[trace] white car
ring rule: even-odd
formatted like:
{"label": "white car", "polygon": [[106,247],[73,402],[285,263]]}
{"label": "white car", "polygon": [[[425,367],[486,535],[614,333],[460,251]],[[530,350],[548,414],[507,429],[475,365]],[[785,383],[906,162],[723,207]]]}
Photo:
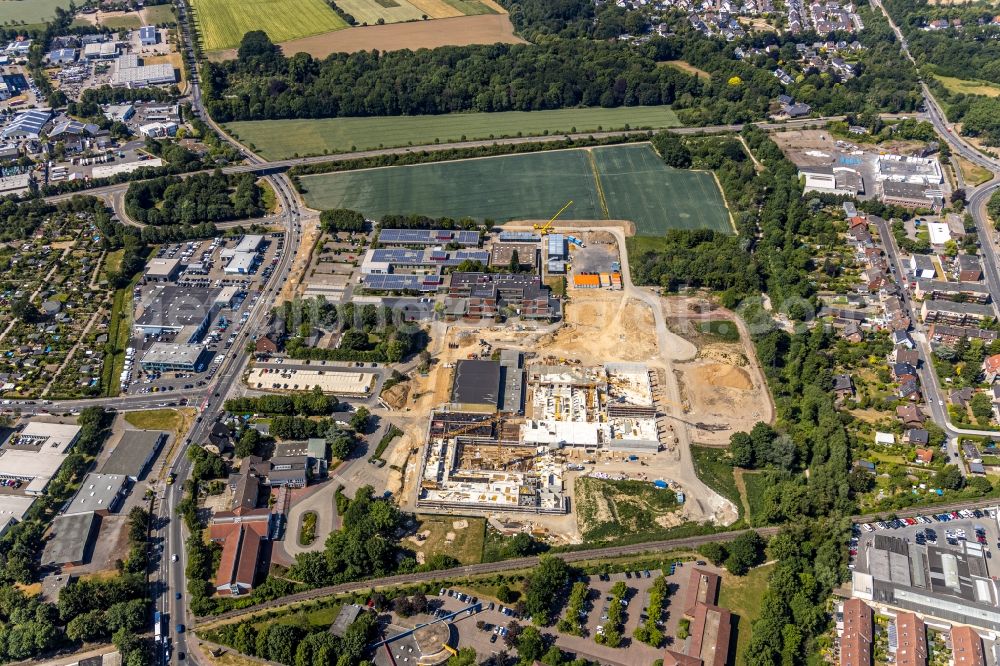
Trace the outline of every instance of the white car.
{"label": "white car", "polygon": [[173,562],[177,562],[178,560],[178,556],[177,554],[173,554],[171,557],[171,561]]}

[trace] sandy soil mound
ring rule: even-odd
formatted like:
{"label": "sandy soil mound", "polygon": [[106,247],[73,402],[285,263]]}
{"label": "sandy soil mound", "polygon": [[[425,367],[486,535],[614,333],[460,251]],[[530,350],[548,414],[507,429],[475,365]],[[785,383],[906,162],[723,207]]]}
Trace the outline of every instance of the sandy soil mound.
{"label": "sandy soil mound", "polygon": [[691,370],[692,379],[697,383],[702,383],[717,387],[723,387],[744,390],[749,390],[754,386],[747,372],[740,368],[722,364],[713,363],[696,367]]}

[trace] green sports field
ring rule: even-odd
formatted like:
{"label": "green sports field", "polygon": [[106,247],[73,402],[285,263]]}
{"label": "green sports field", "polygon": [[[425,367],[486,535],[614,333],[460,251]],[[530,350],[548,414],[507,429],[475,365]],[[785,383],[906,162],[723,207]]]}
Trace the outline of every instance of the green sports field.
{"label": "green sports field", "polygon": [[622,129],[626,127],[659,129],[681,125],[670,106],[640,106],[613,108],[584,108],[526,112],[473,113],[400,117],[334,118],[310,120],[278,120],[235,122],[226,126],[244,143],[251,144],[256,152],[270,159],[281,159],[299,156],[412,145],[423,145],[456,141],[522,135],[528,136],[571,132],[574,128],[579,132]]}
{"label": "green sports field", "polygon": [[422,214],[432,216],[491,218],[499,222],[522,219],[543,219],[551,216],[571,199],[574,203],[563,217],[582,220],[625,219],[635,222],[638,236],[660,236],[668,229],[705,228],[732,232],[729,215],[711,174],[666,168],[648,143],[556,151],[307,176],[301,178],[307,204],[314,209],[352,208],[376,219],[387,214]]}
{"label": "green sports field", "polygon": [[192,0],[196,24],[205,51],[214,51],[238,47],[244,33],[255,30],[264,30],[273,42],[277,43],[346,28],[347,24],[322,0]]}
{"label": "green sports field", "polygon": [[68,10],[71,0],[0,0],[0,25],[17,24],[39,24],[46,23],[55,17],[55,10],[58,6]]}

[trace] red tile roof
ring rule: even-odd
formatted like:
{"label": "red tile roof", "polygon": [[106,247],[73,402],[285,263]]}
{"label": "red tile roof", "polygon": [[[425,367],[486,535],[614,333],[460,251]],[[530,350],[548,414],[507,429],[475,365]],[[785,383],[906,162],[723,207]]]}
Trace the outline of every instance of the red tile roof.
{"label": "red tile roof", "polygon": [[695,608],[694,617],[691,627],[690,646],[688,652],[693,655],[697,654],[706,666],[726,666],[728,661],[732,621],[731,612],[727,609],[712,605],[702,603],[698,603]]}
{"label": "red tile roof", "polygon": [[841,666],[871,666],[872,662],[871,651],[873,630],[872,625],[872,609],[860,599],[853,598],[844,602],[844,628],[841,640]]}
{"label": "red tile roof", "polygon": [[985,666],[985,659],[981,637],[970,627],[966,626],[952,627],[951,635],[953,659],[955,666]]}
{"label": "red tile roof", "polygon": [[684,608],[684,613],[690,616],[694,615],[696,604],[700,603],[712,605],[716,603],[721,579],[717,574],[695,567],[691,572]]}
{"label": "red tile roof", "polygon": [[210,539],[223,542],[223,549],[219,566],[216,575],[215,585],[219,594],[227,595],[233,593],[242,594],[252,590],[259,560],[262,543],[268,534],[268,523],[261,521],[212,524],[210,530]]}
{"label": "red tile roof", "polygon": [[926,666],[928,653],[927,653],[926,630],[925,623],[912,612],[898,613],[896,618],[897,636],[897,643],[896,662],[897,666]]}

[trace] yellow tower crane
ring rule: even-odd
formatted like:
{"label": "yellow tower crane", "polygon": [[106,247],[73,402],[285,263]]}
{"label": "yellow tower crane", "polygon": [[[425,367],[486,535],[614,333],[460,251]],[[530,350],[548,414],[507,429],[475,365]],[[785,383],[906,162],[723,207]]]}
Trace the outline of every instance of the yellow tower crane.
{"label": "yellow tower crane", "polygon": [[538,224],[533,225],[534,229],[539,231],[541,236],[545,236],[551,232],[553,222],[568,208],[574,203],[570,200],[546,223],[544,225]]}

